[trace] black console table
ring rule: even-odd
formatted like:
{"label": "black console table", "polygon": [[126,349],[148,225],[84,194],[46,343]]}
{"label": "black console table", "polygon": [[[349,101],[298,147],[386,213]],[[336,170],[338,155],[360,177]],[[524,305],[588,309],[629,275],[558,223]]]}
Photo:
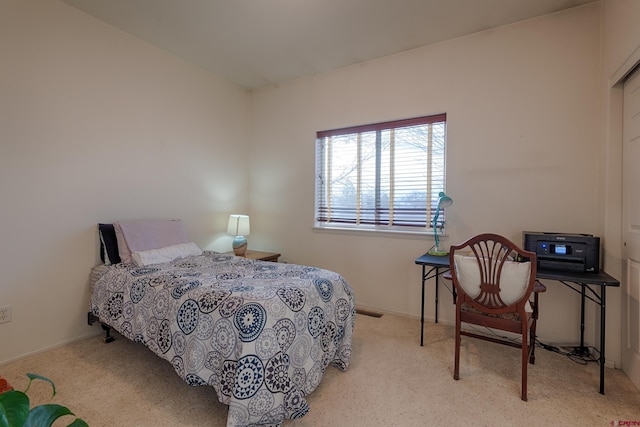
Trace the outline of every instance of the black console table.
{"label": "black console table", "polygon": [[[582,353],[586,353],[587,349],[584,344],[584,329],[585,305],[587,298],[600,306],[600,346],[599,351],[600,355],[599,359],[600,369],[600,384],[599,393],[604,394],[605,341],[606,332],[605,328],[606,312],[606,288],[610,286],[615,287],[620,287],[620,282],[611,276],[604,272],[594,273],[586,273],[566,272],[550,270],[537,270],[537,280],[544,279],[558,281],[581,295],[580,335],[580,346],[578,350]],[[598,294],[597,289],[598,287],[600,291]]]}
{"label": "black console table", "polygon": [[[606,311],[606,287],[620,287],[620,282],[605,272],[591,273],[568,272],[542,269],[537,271],[536,276],[538,280],[553,280],[561,283],[580,294],[581,298],[580,333],[580,343],[579,352],[584,353],[588,350],[584,343],[585,305],[587,298],[600,306],[600,346],[599,350],[600,378],[599,393],[604,394],[605,341],[606,333],[605,329]],[[425,283],[428,279],[435,278],[435,322],[438,323],[438,292],[439,284],[438,277],[450,269],[449,256],[434,256],[427,253],[416,259],[414,263],[422,266],[421,338],[419,345],[423,346],[424,319],[425,289]],[[455,304],[455,290],[452,289],[454,301]]]}

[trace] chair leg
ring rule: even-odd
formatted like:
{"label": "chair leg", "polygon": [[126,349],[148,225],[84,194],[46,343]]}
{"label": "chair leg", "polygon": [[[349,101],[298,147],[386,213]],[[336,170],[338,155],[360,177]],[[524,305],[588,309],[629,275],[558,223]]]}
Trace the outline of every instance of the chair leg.
{"label": "chair leg", "polygon": [[459,365],[460,357],[461,335],[460,333],[461,329],[461,323],[459,314],[456,315],[455,337],[455,341],[454,372],[454,379],[457,380],[459,379]]}
{"label": "chair leg", "polygon": [[523,401],[527,401],[527,372],[529,353],[529,343],[527,335],[528,329],[528,325],[525,323],[523,323],[522,332],[522,351],[521,372],[522,376],[521,381],[521,398]]}
{"label": "chair leg", "polygon": [[529,346],[530,346],[529,350],[530,354],[529,359],[529,363],[534,364],[535,364],[535,351],[536,329],[536,320],[534,317],[530,330],[530,341]]}

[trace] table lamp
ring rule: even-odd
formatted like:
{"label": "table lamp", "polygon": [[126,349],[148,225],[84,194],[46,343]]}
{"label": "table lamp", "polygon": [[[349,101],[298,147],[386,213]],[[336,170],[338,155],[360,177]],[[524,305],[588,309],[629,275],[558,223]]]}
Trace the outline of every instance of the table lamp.
{"label": "table lamp", "polygon": [[432,224],[434,232],[435,244],[428,252],[429,255],[440,256],[444,256],[448,255],[448,251],[442,251],[439,246],[439,239],[437,229],[437,223],[441,208],[445,208],[450,206],[453,204],[453,200],[443,192],[440,192],[438,200],[436,214],[434,217]]}
{"label": "table lamp", "polygon": [[227,233],[231,235],[235,236],[232,245],[235,255],[239,256],[243,256],[247,249],[247,240],[245,236],[250,234],[250,220],[248,215],[232,214],[229,218]]}

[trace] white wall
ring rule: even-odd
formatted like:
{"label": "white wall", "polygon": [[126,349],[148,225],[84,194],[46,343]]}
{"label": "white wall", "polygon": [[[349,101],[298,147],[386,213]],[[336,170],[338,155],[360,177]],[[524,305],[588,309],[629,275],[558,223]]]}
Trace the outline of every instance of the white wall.
{"label": "white wall", "polygon": [[[339,272],[354,286],[358,305],[418,317],[420,312],[420,269],[413,261],[433,244],[430,238],[313,231],[314,145],[316,131],[445,112],[448,120],[447,192],[455,201],[447,211],[448,244],[481,232],[498,232],[520,243],[522,230],[592,233],[600,235],[603,229],[600,202],[602,121],[601,112],[601,15],[599,2],[572,10],[476,34],[332,72],[257,91],[252,94],[251,206],[254,248],[277,250],[290,262],[321,266]],[[542,299],[538,331],[541,339],[557,343],[579,343],[579,296],[553,281]],[[619,330],[609,330],[606,356],[614,362],[620,359]],[[597,344],[595,307],[588,307],[586,339],[592,344]],[[446,292],[441,300],[440,316],[444,322],[454,322],[454,310]],[[433,282],[429,284],[426,313],[433,320]]]}
{"label": "white wall", "polygon": [[2,0],[0,19],[0,251],[0,306],[12,305],[12,322],[0,325],[0,363],[100,331],[85,324],[89,299],[88,278],[90,268],[98,263],[97,223],[124,219],[183,218],[191,238],[205,249],[228,250],[231,238],[225,235],[228,213],[248,210],[248,172],[243,160],[248,153],[250,93],[55,0]]}

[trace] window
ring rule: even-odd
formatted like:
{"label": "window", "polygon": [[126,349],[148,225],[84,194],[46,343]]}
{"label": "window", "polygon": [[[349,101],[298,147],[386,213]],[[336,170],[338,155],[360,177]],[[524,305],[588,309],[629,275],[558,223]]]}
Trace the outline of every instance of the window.
{"label": "window", "polygon": [[[424,231],[431,228],[440,190],[445,192],[446,114],[431,116],[318,132],[316,142],[316,199],[315,218],[317,227],[370,229],[399,231],[404,230]],[[439,228],[444,225],[444,213],[442,211],[438,219]]]}

